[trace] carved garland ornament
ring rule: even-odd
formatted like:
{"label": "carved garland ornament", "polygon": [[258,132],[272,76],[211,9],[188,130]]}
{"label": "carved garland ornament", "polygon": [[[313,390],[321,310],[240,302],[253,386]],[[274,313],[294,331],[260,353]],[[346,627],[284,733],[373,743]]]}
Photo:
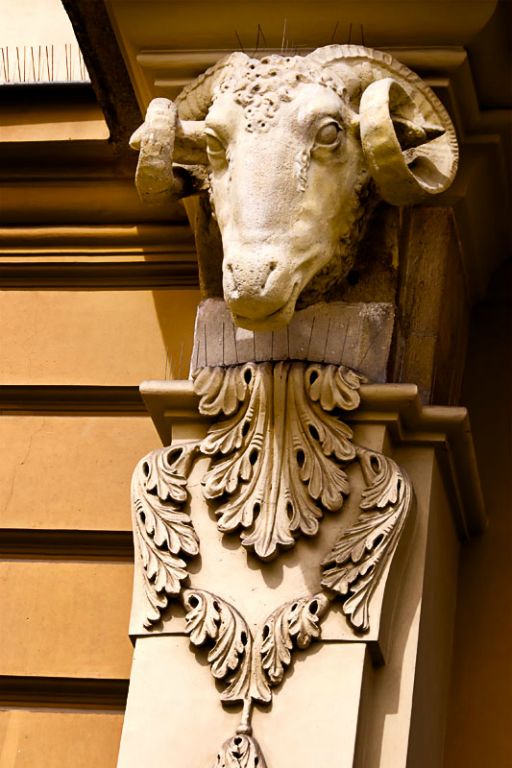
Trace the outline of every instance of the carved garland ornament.
{"label": "carved garland ornament", "polygon": [[[212,676],[226,685],[220,697],[224,703],[243,703],[243,715],[235,736],[224,743],[212,768],[246,768],[266,765],[262,754],[251,734],[251,713],[254,702],[270,703],[272,688],[281,684],[295,648],[304,649],[320,636],[320,624],[333,599],[342,599],[342,610],[355,632],[367,632],[370,626],[369,605],[374,591],[394,553],[413,501],[412,487],[405,473],[388,457],[352,443],[352,430],[340,419],[340,413],[358,408],[361,377],[343,366],[289,362],[253,363],[227,368],[203,368],[195,378],[195,388],[200,397],[199,412],[216,418],[202,443],[184,442],[157,450],[142,459],[133,474],[132,497],[135,536],[148,608],[144,625],[148,630],[157,623],[173,598],[180,598],[186,613],[186,630],[193,646],[206,646]],[[366,485],[361,496],[359,516],[353,526],[343,532],[323,560],[318,593],[282,605],[268,617],[253,638],[245,618],[225,600],[203,589],[184,586],[188,580],[187,561],[199,554],[199,542],[190,513],[186,481],[197,456],[210,456],[210,465],[203,479],[204,497],[214,505],[221,533],[239,532],[242,544],[264,562],[279,555],[280,549],[293,547],[299,535],[315,536],[324,513],[339,513],[350,490],[346,466],[358,459]]]}

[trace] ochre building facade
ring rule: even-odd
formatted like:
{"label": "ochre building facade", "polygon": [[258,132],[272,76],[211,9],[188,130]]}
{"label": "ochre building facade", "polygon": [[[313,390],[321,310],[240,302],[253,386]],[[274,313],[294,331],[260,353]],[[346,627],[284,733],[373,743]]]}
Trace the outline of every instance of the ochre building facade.
{"label": "ochre building facade", "polygon": [[[421,644],[421,675],[411,686],[411,755],[424,754],[425,766],[507,766],[510,760],[507,707],[512,678],[510,643],[510,518],[512,283],[507,195],[510,178],[510,95],[505,37],[510,15],[506,2],[349,3],[203,3],[64,0],[69,19],[40,34],[58,47],[76,36],[92,82],[58,76],[31,83],[19,73],[0,85],[0,423],[1,427],[0,516],[0,765],[4,768],[113,768],[118,760],[133,654],[129,634],[134,555],[130,511],[130,478],[139,459],[162,444],[168,402],[141,398],[138,385],[146,379],[164,383],[188,379],[197,306],[201,298],[194,237],[181,202],[149,209],[139,201],[134,183],[137,156],[127,145],[153,96],[175,97],[182,87],[232,49],[306,52],[331,42],[363,44],[388,51],[430,84],[454,120],[461,152],[459,173],[453,187],[431,205],[378,209],[344,300],[392,302],[397,309],[386,382],[415,386],[403,402],[386,405],[369,391],[365,407],[382,421],[354,423],[356,433],[388,447],[390,439],[415,481],[420,498],[432,511],[424,571],[414,573],[425,608],[416,628]],[[339,765],[393,766],[393,735],[401,710],[397,699],[383,699],[380,727],[368,716],[368,732],[358,732],[354,760]],[[9,27],[9,39],[0,39],[12,62],[40,51],[39,39],[19,39]],[[308,665],[288,681],[303,701],[313,689],[299,679]],[[421,723],[432,721],[436,702],[436,742],[425,743]],[[377,665],[364,684],[378,691],[384,668]],[[452,421],[435,412],[420,410],[431,406],[452,407]],[[402,436],[381,416],[386,407],[400,426]],[[277,705],[276,731],[288,721]],[[162,689],[174,686],[159,669]],[[408,645],[403,626],[395,642]]]}

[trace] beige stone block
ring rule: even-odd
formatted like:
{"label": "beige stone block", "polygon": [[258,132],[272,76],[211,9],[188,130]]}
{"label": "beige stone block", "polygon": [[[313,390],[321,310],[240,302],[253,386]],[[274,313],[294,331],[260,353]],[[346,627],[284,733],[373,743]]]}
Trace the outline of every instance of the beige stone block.
{"label": "beige stone block", "polygon": [[4,291],[0,303],[0,325],[4,342],[0,348],[0,384],[33,384],[138,385],[141,380],[149,378],[185,378],[191,351],[195,312],[199,294],[196,290],[169,291]]}
{"label": "beige stone block", "polygon": [[125,678],[129,676],[132,649],[127,634],[132,584],[132,565],[127,563],[41,561],[35,562],[21,560],[4,562],[0,566],[0,612],[3,627],[9,630],[0,632],[0,674],[68,677]]}
{"label": "beige stone block", "polygon": [[388,303],[372,303],[320,302],[295,313],[289,325],[274,331],[252,331],[236,326],[226,305],[221,299],[207,299],[200,304],[197,315],[192,364],[193,370],[206,366],[242,364],[249,361],[298,360],[344,365],[357,371],[373,381],[385,381],[387,364],[394,324],[394,307]]}
{"label": "beige stone block", "polygon": [[113,768],[116,764],[118,746],[123,718],[122,713],[106,712],[65,712],[37,710],[14,710],[0,712],[0,765],[4,768],[94,768]]}
{"label": "beige stone block", "polygon": [[450,505],[439,468],[430,450],[418,447],[401,447],[396,454],[396,459],[406,467],[416,491],[417,509],[414,530],[402,577],[402,586],[392,627],[391,651],[384,666],[375,668],[367,665],[363,687],[361,714],[354,768],[424,768],[442,765],[443,745],[448,698],[449,670],[452,650],[453,622],[458,546]]}
{"label": "beige stone block", "polygon": [[0,449],[0,527],[91,530],[130,530],[129,486],[132,471],[139,458],[160,442],[150,419],[144,416],[89,416],[1,416],[0,425],[2,438]]}
{"label": "beige stone block", "polygon": [[[139,768],[143,765],[159,768],[202,768],[213,764],[217,752],[224,741],[234,735],[240,716],[239,708],[224,708],[219,704],[217,692],[202,654],[195,659],[186,637],[138,638],[133,664],[128,706],[131,716],[126,719],[118,765],[123,768]],[[261,747],[268,766],[275,768],[310,768],[314,767],[349,768],[353,760],[360,693],[366,646],[360,643],[333,644],[323,643],[297,656],[295,667],[275,694],[273,703],[268,711],[255,711],[253,721],[254,735]],[[148,734],[152,737],[141,739],[141,734]]]}

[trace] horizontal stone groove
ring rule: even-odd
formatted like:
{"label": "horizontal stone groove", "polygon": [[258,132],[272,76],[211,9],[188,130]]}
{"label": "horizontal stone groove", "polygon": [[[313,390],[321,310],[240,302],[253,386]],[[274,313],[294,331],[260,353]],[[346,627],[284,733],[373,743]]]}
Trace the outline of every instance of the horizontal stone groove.
{"label": "horizontal stone groove", "polygon": [[47,560],[117,560],[132,562],[134,557],[132,533],[128,531],[84,530],[73,530],[0,528],[0,557],[11,559],[23,559],[27,558]]}
{"label": "horizontal stone groove", "polygon": [[125,710],[129,681],[124,679],[97,679],[0,675],[0,706],[7,707],[77,708],[82,709],[107,710]]}
{"label": "horizontal stone groove", "polygon": [[45,290],[86,289],[120,289],[124,290],[197,288],[199,284],[197,264],[189,259],[178,261],[161,261],[126,263],[121,262],[83,263],[32,263],[4,262],[0,263],[0,289],[14,290],[41,289]]}
{"label": "horizontal stone groove", "polygon": [[125,253],[170,252],[195,253],[194,239],[190,227],[177,224],[147,223],[135,224],[78,224],[56,225],[0,226],[0,254],[17,256],[34,255],[41,253],[55,253],[61,255],[69,253],[78,253],[93,254],[97,252]]}
{"label": "horizontal stone groove", "polygon": [[8,141],[0,142],[0,180],[4,182],[10,180],[17,180],[25,184],[31,179],[49,178],[54,180],[63,179],[118,179],[133,180],[137,161],[136,153],[131,151],[120,159],[112,143],[104,139],[78,139],[74,140],[12,142]]}
{"label": "horizontal stone groove", "polygon": [[27,413],[41,412],[58,413],[79,413],[83,412],[96,413],[142,413],[146,411],[137,386],[38,385],[0,385],[0,413],[20,412]]}

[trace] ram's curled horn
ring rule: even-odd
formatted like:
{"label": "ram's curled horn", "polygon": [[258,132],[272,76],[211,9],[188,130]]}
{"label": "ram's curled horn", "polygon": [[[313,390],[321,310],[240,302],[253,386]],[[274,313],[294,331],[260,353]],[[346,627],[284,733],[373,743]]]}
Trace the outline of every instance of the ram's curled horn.
{"label": "ram's curled horn", "polygon": [[130,146],[140,152],[135,179],[136,186],[140,197],[146,203],[156,205],[164,203],[171,197],[181,197],[197,192],[204,179],[198,177],[197,168],[191,171],[195,177],[194,184],[191,177],[187,178],[177,164],[189,166],[205,165],[207,161],[205,142],[204,123],[200,121],[181,121],[178,117],[176,104],[166,98],[158,98],[151,101],[146,114],[145,122],[135,131],[130,140]]}
{"label": "ram's curled horn", "polygon": [[[243,54],[234,53],[224,58],[185,87],[174,103],[166,98],[153,98],[148,107],[144,123],[134,132],[130,140],[130,146],[139,152],[135,182],[140,197],[147,204],[160,205],[172,198],[177,198],[203,191],[207,188],[206,171],[201,167],[207,165],[204,125],[203,119],[211,105],[214,87],[219,78],[237,57],[248,58]],[[180,163],[188,169],[180,168]]]}
{"label": "ram's curled horn", "polygon": [[138,194],[145,203],[153,204],[164,203],[173,191],[174,181],[172,166],[176,130],[177,112],[175,105],[167,99],[158,98],[152,101],[148,107],[144,123],[135,131],[130,140],[130,146],[139,151],[139,156],[135,179]]}
{"label": "ram's curled horn", "polygon": [[452,181],[452,159],[445,144],[432,140],[445,135],[445,128],[425,123],[414,102],[402,86],[391,78],[385,78],[370,85],[363,93],[360,106],[360,123],[361,141],[367,164],[382,197],[394,205],[408,205],[445,190]]}
{"label": "ram's curled horn", "polygon": [[410,205],[447,190],[455,177],[458,160],[458,149],[454,127],[446,111],[431,89],[413,72],[388,54],[361,46],[347,45],[331,45],[315,51],[307,57],[316,64],[328,69],[344,83],[352,107],[359,112],[362,144],[369,170],[383,199],[395,205]]}

